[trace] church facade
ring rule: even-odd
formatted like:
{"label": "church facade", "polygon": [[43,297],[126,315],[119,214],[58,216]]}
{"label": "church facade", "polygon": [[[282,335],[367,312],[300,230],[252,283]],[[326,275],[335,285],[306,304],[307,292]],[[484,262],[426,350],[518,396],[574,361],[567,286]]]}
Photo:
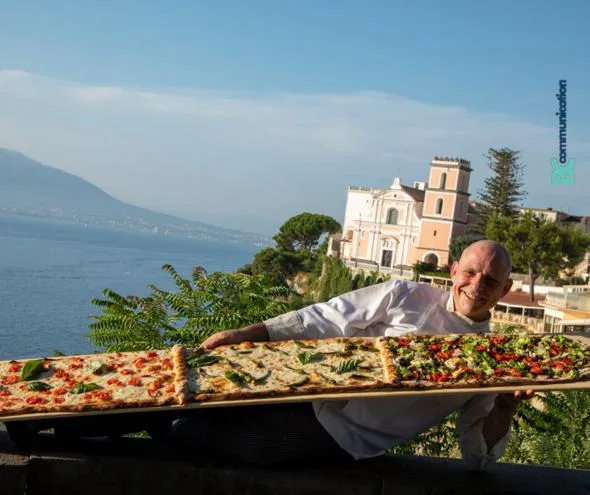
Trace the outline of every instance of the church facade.
{"label": "church facade", "polygon": [[373,265],[379,269],[392,269],[399,266],[409,267],[417,261],[429,262],[438,267],[449,264],[449,245],[452,239],[466,232],[473,220],[470,214],[469,185],[471,169],[469,161],[458,158],[435,157],[431,162],[428,182],[414,182],[411,187],[402,184],[400,178],[395,178],[389,189],[377,189],[362,187],[348,187],[342,233],[331,236],[329,243],[329,254],[340,258],[347,262],[360,262]]}

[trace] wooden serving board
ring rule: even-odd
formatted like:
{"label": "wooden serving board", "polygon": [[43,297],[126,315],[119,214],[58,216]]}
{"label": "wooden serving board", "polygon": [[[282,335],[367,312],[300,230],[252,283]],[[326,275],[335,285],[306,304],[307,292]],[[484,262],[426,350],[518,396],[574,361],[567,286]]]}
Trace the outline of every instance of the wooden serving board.
{"label": "wooden serving board", "polygon": [[531,389],[536,392],[590,390],[590,380],[578,382],[532,386],[528,385],[515,385],[453,389],[429,389],[425,390],[388,389],[345,393],[296,395],[275,397],[203,402],[184,405],[177,405],[136,408],[123,408],[104,410],[93,410],[81,412],[41,413],[31,413],[18,415],[0,416],[0,421],[4,422],[26,420],[44,420],[54,418],[60,418],[103,415],[154,412],[166,412],[176,410],[188,410],[204,408],[263,405],[268,404],[304,402],[309,402],[317,400],[339,401],[354,399],[365,399],[390,398],[404,396],[417,396],[466,395],[489,393],[511,393],[518,390],[523,391]]}
{"label": "wooden serving board", "polygon": [[[27,420],[44,420],[54,418],[60,418],[103,415],[154,412],[162,412],[188,410],[204,408],[262,405],[267,404],[307,402],[318,400],[338,401],[356,399],[390,398],[404,396],[415,396],[468,395],[490,393],[511,393],[515,391],[525,391],[531,389],[536,392],[561,391],[577,391],[590,390],[590,380],[540,385],[513,385],[448,389],[403,389],[391,388],[380,390],[360,391],[345,393],[334,393],[297,395],[274,397],[202,402],[183,405],[176,405],[134,408],[121,408],[105,410],[93,410],[81,412],[39,413],[30,413],[18,415],[0,416],[0,421],[5,422]],[[577,334],[567,334],[566,336],[590,346],[590,336]]]}

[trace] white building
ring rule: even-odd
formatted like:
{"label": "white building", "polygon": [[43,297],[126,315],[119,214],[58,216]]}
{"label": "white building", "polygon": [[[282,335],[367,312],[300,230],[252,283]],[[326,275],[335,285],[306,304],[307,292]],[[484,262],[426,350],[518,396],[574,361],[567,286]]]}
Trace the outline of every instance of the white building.
{"label": "white building", "polygon": [[415,181],[412,187],[403,185],[397,177],[388,189],[378,189],[362,187],[348,187],[347,198],[342,233],[330,237],[329,253],[349,262],[360,262],[386,271],[398,266],[411,266],[417,261],[429,262],[436,266],[449,264],[449,244],[453,238],[466,232],[468,226],[470,163],[464,159],[435,157],[431,163],[428,183]]}

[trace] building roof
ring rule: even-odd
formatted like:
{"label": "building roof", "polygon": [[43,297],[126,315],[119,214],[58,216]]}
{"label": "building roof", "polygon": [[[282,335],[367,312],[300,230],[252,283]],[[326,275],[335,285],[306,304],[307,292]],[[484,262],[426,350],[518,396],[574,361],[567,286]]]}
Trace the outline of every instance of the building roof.
{"label": "building roof", "polygon": [[401,185],[401,189],[406,193],[412,197],[415,201],[420,202],[424,202],[424,199],[425,191],[407,186]]}
{"label": "building roof", "polygon": [[504,304],[512,306],[526,307],[533,308],[543,308],[537,303],[544,301],[546,295],[540,294],[535,294],[535,302],[530,302],[528,292],[513,292],[511,291],[498,302],[498,304]]}

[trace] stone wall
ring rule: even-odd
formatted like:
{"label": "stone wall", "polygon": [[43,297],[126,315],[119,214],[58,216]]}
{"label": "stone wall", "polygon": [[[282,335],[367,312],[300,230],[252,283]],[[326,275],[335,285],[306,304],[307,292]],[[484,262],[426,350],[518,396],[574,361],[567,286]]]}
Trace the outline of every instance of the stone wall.
{"label": "stone wall", "polygon": [[458,460],[413,457],[393,457],[360,462],[351,467],[333,466],[296,466],[289,468],[260,469],[243,466],[213,465],[155,443],[148,439],[123,439],[117,442],[91,441],[68,445],[58,444],[51,435],[44,435],[29,452],[19,451],[8,439],[5,432],[0,432],[0,495],[147,495],[167,493],[183,495],[220,494],[242,495],[299,494],[314,495],[327,494],[350,495],[423,495],[452,494],[463,495],[508,493],[512,495],[528,494],[533,495],[552,494],[569,495],[590,493],[590,471],[569,470],[502,464],[498,464],[485,473],[468,471]]}

